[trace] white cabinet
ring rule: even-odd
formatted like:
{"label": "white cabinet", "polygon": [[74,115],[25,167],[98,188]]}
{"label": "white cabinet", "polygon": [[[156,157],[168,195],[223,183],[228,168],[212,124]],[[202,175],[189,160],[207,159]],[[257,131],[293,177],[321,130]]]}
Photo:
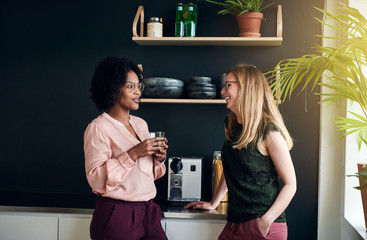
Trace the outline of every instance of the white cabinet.
{"label": "white cabinet", "polygon": [[199,220],[191,219],[165,219],[166,234],[169,240],[212,240],[218,239],[219,235],[223,229],[226,223],[226,220],[211,220],[197,219]]}
{"label": "white cabinet", "polygon": [[[89,230],[92,216],[89,212],[61,213],[59,208],[55,212],[43,210],[38,212],[35,208],[31,212],[5,212],[0,211],[0,240],[90,240],[90,232]],[[199,214],[186,214],[181,213],[181,215],[176,213],[178,217],[164,217],[161,221],[162,226],[169,240],[210,240],[217,239],[222,230],[227,221],[221,218],[212,219],[214,215],[206,218]]]}
{"label": "white cabinet", "polygon": [[56,215],[29,215],[7,214],[0,214],[0,239],[3,240],[53,240],[57,240],[58,224],[58,219]]}
{"label": "white cabinet", "polygon": [[161,220],[161,225],[164,231],[165,233],[166,231],[166,221],[163,217]]}
{"label": "white cabinet", "polygon": [[89,229],[91,220],[91,216],[87,216],[79,215],[81,216],[76,216],[65,214],[61,216],[59,216],[59,236],[58,240],[90,240],[90,233]]}
{"label": "white cabinet", "polygon": [[[58,224],[59,229],[58,240],[90,240],[90,225],[92,218],[90,215],[86,215],[64,214],[58,214],[59,218],[59,226]],[[162,219],[161,222],[162,227],[165,231],[165,219]],[[0,240],[2,240],[1,237]]]}

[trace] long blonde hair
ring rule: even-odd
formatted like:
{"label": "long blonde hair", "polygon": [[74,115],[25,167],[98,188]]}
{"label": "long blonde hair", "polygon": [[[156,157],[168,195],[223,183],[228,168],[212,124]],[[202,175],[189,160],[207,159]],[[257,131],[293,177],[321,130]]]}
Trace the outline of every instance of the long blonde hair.
{"label": "long blonde hair", "polygon": [[230,68],[227,73],[231,73],[235,76],[239,83],[239,90],[235,105],[236,115],[232,112],[228,117],[228,124],[226,134],[226,139],[229,139],[234,136],[233,127],[238,117],[241,121],[243,127],[238,139],[234,144],[233,148],[241,149],[249,145],[254,146],[263,139],[266,129],[269,124],[274,124],[280,131],[280,132],[286,141],[289,149],[291,149],[293,145],[293,141],[285,125],[279,110],[276,105],[273,95],[267,80],[261,71],[254,66],[242,64]]}

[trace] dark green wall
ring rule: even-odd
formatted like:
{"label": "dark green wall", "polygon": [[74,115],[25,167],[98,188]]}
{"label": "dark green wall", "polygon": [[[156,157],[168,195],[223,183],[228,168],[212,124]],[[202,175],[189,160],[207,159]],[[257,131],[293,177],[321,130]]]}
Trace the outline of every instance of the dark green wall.
{"label": "dark green wall", "polygon": [[[210,76],[216,80],[232,65],[242,62],[256,65],[265,72],[282,59],[296,57],[311,52],[312,44],[320,42],[316,35],[321,33],[321,28],[313,16],[320,16],[313,6],[323,7],[323,0],[306,1],[302,0],[275,0],[276,4],[283,4],[283,44],[278,47],[199,47],[139,46],[131,40],[133,19],[139,5],[144,5],[146,20],[152,16],[163,17],[165,36],[172,36],[176,1],[169,0],[155,1],[118,1],[114,0],[100,1],[25,1],[15,0],[2,5],[0,9],[1,35],[0,94],[0,108],[2,112],[0,120],[1,133],[0,146],[0,205],[9,205],[75,207],[93,208],[95,200],[85,179],[82,136],[88,123],[99,114],[89,97],[90,80],[97,62],[108,56],[124,56],[144,65],[145,77],[158,76],[174,77],[188,82],[193,75]],[[298,178],[298,191],[288,210],[289,239],[317,239],[317,209],[319,118],[318,98],[309,93],[297,96],[279,106],[295,142],[292,154]],[[153,104],[143,103],[138,111],[131,113],[143,117],[148,123],[151,130],[165,130],[169,141],[169,156],[184,155],[199,155],[204,157],[203,188],[203,200],[211,199],[211,164],[213,151],[220,150],[224,139],[223,120],[228,112],[223,104],[214,105],[188,104]],[[199,14],[198,36],[237,36],[237,27],[234,17],[217,15],[217,7],[202,1],[198,2]],[[276,36],[276,5],[266,10],[262,30],[263,36]],[[166,177],[157,182],[158,198],[166,198]]]}

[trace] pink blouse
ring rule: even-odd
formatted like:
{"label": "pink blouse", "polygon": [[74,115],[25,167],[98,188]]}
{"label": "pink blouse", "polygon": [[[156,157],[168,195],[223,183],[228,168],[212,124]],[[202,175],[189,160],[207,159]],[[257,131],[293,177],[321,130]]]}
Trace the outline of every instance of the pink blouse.
{"label": "pink blouse", "polygon": [[[84,136],[85,167],[87,179],[94,193],[107,197],[128,201],[148,201],[156,196],[156,189],[154,181],[164,175],[166,171],[164,163],[154,160],[152,156],[139,157],[136,161],[131,159],[127,152],[131,148],[140,143],[125,127],[122,123],[109,116],[107,113],[103,113],[89,124],[85,131]],[[130,123],[140,140],[143,141],[150,137],[147,123],[142,119],[138,117],[130,115]]]}

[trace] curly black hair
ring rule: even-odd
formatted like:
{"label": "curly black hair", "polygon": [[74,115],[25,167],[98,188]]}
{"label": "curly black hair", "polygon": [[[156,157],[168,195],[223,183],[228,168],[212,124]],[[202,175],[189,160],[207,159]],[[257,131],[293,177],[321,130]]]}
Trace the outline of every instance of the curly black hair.
{"label": "curly black hair", "polygon": [[90,93],[91,91],[91,98],[96,105],[99,110],[108,110],[114,105],[116,101],[116,97],[119,92],[121,86],[123,86],[126,82],[128,72],[132,71],[136,73],[140,83],[143,78],[143,73],[136,64],[125,58],[113,57],[108,57],[100,62],[96,68],[91,84]]}

